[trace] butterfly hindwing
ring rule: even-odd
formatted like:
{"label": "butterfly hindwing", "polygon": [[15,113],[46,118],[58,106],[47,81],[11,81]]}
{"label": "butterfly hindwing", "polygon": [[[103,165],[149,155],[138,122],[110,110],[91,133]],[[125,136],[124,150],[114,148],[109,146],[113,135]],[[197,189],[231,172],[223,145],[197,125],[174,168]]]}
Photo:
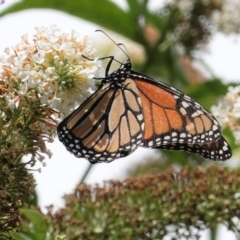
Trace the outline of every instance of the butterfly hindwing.
{"label": "butterfly hindwing", "polygon": [[137,147],[141,142],[144,127],[141,104],[138,96],[136,93],[137,89],[133,81],[129,79],[126,83],[125,88],[114,87],[109,83],[105,83],[78,108],[65,119],[58,127],[58,134],[60,139],[71,153],[72,152],[76,157],[83,157],[88,159],[92,162],[105,162],[128,155],[137,148]]}
{"label": "butterfly hindwing", "polygon": [[206,158],[213,160],[225,160],[229,159],[232,155],[230,146],[229,145],[225,139],[221,136],[219,140],[215,142],[205,143],[207,144],[196,144],[180,143],[176,143],[167,145],[163,145],[156,148],[160,149],[177,150],[187,151],[190,152],[197,153]]}

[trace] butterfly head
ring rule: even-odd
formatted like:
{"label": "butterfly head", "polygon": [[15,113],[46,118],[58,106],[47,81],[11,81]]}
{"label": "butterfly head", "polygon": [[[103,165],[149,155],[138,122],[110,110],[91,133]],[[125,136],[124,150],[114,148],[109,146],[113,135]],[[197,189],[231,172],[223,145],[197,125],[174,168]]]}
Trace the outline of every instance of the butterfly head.
{"label": "butterfly head", "polygon": [[120,67],[117,71],[121,71],[130,72],[132,69],[132,64],[130,59],[129,58],[126,62],[122,63]]}
{"label": "butterfly head", "polygon": [[115,85],[119,86],[121,85],[122,87],[122,83],[128,78],[130,73],[131,73],[132,69],[132,64],[129,58],[126,62],[122,63],[121,62],[120,68],[119,68],[115,71],[109,74],[103,79],[102,80],[102,84],[108,83],[110,82],[114,84]]}
{"label": "butterfly head", "polygon": [[108,77],[119,76],[125,76],[131,72],[132,68],[132,64],[130,59],[129,58],[126,62],[122,63],[121,64],[119,68],[115,71],[108,75]]}

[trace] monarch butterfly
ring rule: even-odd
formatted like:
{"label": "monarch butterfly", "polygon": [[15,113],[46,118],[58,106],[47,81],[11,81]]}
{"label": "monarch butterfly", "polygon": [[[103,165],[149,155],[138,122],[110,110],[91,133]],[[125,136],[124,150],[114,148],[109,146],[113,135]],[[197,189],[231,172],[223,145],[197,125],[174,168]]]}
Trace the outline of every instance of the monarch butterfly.
{"label": "monarch butterfly", "polygon": [[221,128],[217,120],[203,107],[191,98],[180,91],[164,83],[151,78],[141,73],[134,71],[130,59],[121,64],[120,68],[110,74],[108,72],[111,65],[115,58],[109,56],[110,60],[107,66],[105,77],[101,78],[101,83],[97,91],[87,99],[74,111],[60,123],[57,129],[59,138],[70,152],[77,157],[82,157],[88,159],[91,163],[106,162],[110,162],[118,158],[124,157],[136,150],[138,146],[162,149],[182,150],[197,153],[206,158],[214,160],[225,160],[231,157],[231,148],[221,134]]}

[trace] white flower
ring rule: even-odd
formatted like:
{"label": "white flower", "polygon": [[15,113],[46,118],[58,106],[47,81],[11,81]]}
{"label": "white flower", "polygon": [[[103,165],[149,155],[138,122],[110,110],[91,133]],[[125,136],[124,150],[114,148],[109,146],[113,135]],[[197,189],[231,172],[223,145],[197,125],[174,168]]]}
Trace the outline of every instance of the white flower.
{"label": "white flower", "polygon": [[[95,58],[95,49],[91,46],[89,38],[80,36],[73,30],[70,35],[61,32],[56,26],[37,28],[32,42],[27,34],[23,36],[21,42],[12,48],[6,48],[3,56],[0,57],[0,95],[2,107],[2,111],[0,111],[0,126],[3,139],[8,139],[6,144],[11,143],[2,153],[6,152],[10,156],[11,151],[14,155],[20,148],[21,154],[32,154],[32,158],[31,162],[34,166],[36,159],[43,160],[43,154],[51,155],[45,145],[45,141],[51,142],[56,132],[56,126],[60,118],[67,115],[96,90],[94,77],[104,76],[101,62]],[[11,131],[7,130],[10,126]]]}
{"label": "white flower", "polygon": [[[95,51],[90,44],[90,40],[86,37],[80,38],[78,32],[72,31],[70,35],[63,33],[54,25],[49,28],[42,27],[37,29],[33,41],[30,41],[27,34],[23,36],[20,43],[13,47],[14,53],[6,48],[5,57],[0,57],[0,64],[10,69],[16,81],[19,81],[18,95],[35,94],[31,89],[37,91],[39,99],[42,104],[48,104],[48,106],[65,114],[68,114],[88,96],[96,89],[94,77],[98,77],[103,72],[101,62],[96,60]],[[6,75],[5,71],[1,70],[0,74]]]}
{"label": "white flower", "polygon": [[219,102],[217,106],[212,106],[212,111],[214,115],[219,121],[222,126],[229,126],[233,133],[237,143],[240,144],[240,125],[239,121],[240,117],[240,86],[235,86],[237,87],[229,87],[228,92],[224,98]]}
{"label": "white flower", "polygon": [[212,24],[213,30],[216,30],[221,31],[227,34],[234,33],[240,33],[240,21],[239,23],[240,7],[239,0],[224,0],[222,9],[214,12],[212,16]]}

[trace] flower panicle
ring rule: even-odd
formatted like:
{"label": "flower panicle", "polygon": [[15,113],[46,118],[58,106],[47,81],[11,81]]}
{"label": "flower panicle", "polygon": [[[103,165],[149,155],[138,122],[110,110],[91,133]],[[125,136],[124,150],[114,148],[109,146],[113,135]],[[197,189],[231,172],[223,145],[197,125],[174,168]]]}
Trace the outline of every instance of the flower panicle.
{"label": "flower panicle", "polygon": [[0,129],[3,134],[2,138],[8,147],[2,147],[1,155],[12,155],[20,152],[24,155],[30,153],[42,162],[42,154],[50,156],[49,151],[45,146],[45,140],[52,142],[58,121],[64,116],[68,115],[88,97],[96,88],[93,78],[101,76],[103,71],[101,63],[96,57],[96,51],[91,45],[89,37],[82,37],[74,30],[69,34],[64,33],[54,25],[49,28],[43,27],[37,28],[32,40],[27,34],[23,35],[20,42],[12,48],[6,48],[3,56],[0,56]]}
{"label": "flower panicle", "polygon": [[[33,170],[37,162],[41,162],[42,166],[46,166],[45,157],[51,157],[51,153],[46,146],[46,142],[52,142],[56,132],[56,127],[59,121],[63,116],[67,115],[87,98],[95,89],[95,82],[92,78],[102,76],[102,70],[101,63],[95,56],[96,52],[92,46],[88,37],[80,37],[78,33],[74,31],[70,34],[64,33],[55,26],[49,28],[43,27],[37,28],[32,40],[27,34],[23,35],[21,40],[18,44],[11,48],[6,48],[4,53],[0,58],[0,130],[1,134],[0,143],[0,174],[1,178],[0,195],[0,228],[3,232],[17,229],[21,221],[19,214],[19,207],[23,206],[25,197],[30,198],[36,184],[34,180],[33,175],[29,170]],[[22,157],[27,157],[23,162]]]}

